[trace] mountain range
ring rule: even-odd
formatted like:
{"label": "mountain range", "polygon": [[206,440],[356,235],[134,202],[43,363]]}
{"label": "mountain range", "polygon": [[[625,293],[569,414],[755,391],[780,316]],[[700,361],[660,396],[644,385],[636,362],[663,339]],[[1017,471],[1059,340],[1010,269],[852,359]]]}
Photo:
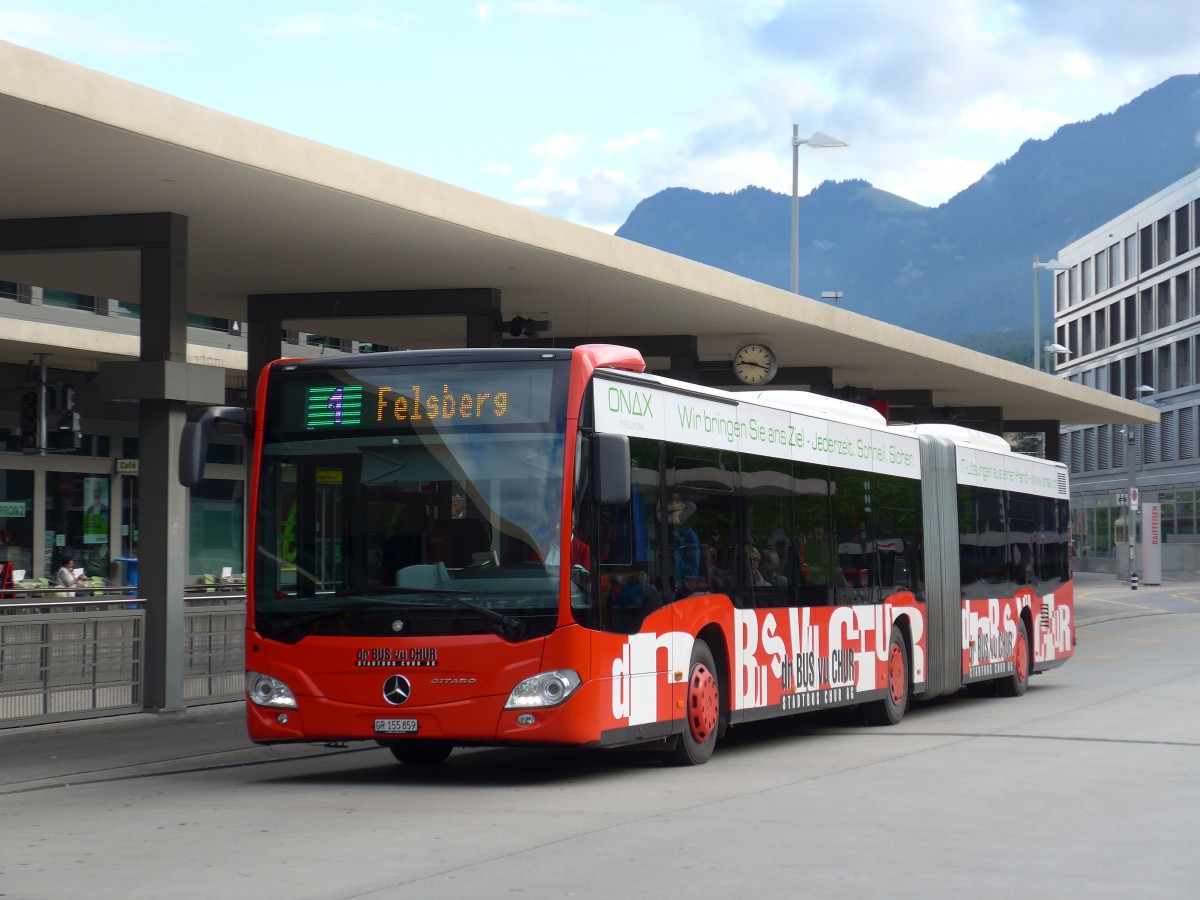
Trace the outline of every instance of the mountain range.
{"label": "mountain range", "polygon": [[[1200,74],[1174,76],[1111,113],[1060,128],[1048,139],[1026,141],[1013,156],[989,170],[980,180],[936,208],[925,207],[857,180],[824,183],[799,200],[800,250],[799,290],[804,296],[817,297],[824,291],[841,291],[841,307],[912,330],[1022,362],[1030,363],[1033,259],[1050,259],[1062,248],[1200,167]],[[734,193],[712,193],[672,187],[640,202],[616,235],[786,289],[790,281],[791,196],[751,185]],[[1044,334],[1053,320],[1048,277],[1042,307]]]}

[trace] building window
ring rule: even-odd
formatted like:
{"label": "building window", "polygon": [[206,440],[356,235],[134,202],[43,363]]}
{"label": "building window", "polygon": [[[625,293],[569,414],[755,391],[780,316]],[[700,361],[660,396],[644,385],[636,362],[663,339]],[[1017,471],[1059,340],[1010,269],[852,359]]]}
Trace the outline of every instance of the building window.
{"label": "building window", "polygon": [[1102,351],[1108,346],[1106,330],[1108,311],[1105,309],[1099,309],[1095,316],[1095,350]]}
{"label": "building window", "polygon": [[1123,340],[1121,330],[1121,303],[1118,299],[1110,305],[1108,309],[1109,325],[1109,339],[1110,345],[1114,345],[1118,344]]}
{"label": "building window", "polygon": [[1093,267],[1091,259],[1084,259],[1081,264],[1082,299],[1085,301],[1091,298],[1093,294]]}
{"label": "building window", "polygon": [[[8,470],[0,474],[0,562],[10,563],[14,580],[32,579],[42,574],[33,571],[34,474],[28,471]],[[18,579],[17,573],[24,573]]]}
{"label": "building window", "polygon": [[1167,262],[1172,258],[1171,253],[1172,248],[1170,240],[1170,216],[1165,216],[1158,221],[1157,226],[1157,252],[1155,262],[1158,266]]}
{"label": "building window", "polygon": [[1175,211],[1175,256],[1181,256],[1187,253],[1190,249],[1191,230],[1189,218],[1190,208],[1187,204]]}
{"label": "building window", "polygon": [[1195,490],[1180,490],[1175,493],[1175,524],[1174,533],[1179,536],[1191,536],[1195,534]]}
{"label": "building window", "polygon": [[1166,346],[1158,349],[1157,353],[1158,357],[1158,369],[1156,382],[1152,384],[1159,392],[1171,390],[1174,388],[1172,380],[1171,347]]}
{"label": "building window", "polygon": [[1156,324],[1158,328],[1166,328],[1172,324],[1172,309],[1170,285],[1171,280],[1167,279],[1156,285],[1157,305],[1157,317]]}
{"label": "building window", "polygon": [[1159,425],[1144,425],[1140,427],[1142,432],[1141,465],[1144,466],[1159,462]]}
{"label": "building window", "polygon": [[1140,230],[1140,249],[1139,274],[1144,274],[1148,272],[1153,268],[1154,262],[1154,250],[1153,225],[1147,225]]}
{"label": "building window", "polygon": [[47,306],[93,312],[97,311],[97,297],[82,295],[66,291],[43,289],[43,305]]}
{"label": "building window", "polygon": [[1081,320],[1081,354],[1087,354],[1093,352],[1092,333],[1092,318],[1090,314]]}
{"label": "building window", "polygon": [[[1156,363],[1155,358],[1155,353],[1152,349],[1140,353],[1140,381],[1138,386],[1146,385],[1152,388],[1156,388],[1155,381]],[[1138,394],[1135,390],[1135,396],[1131,399],[1138,399]]]}
{"label": "building window", "polygon": [[1190,277],[1188,271],[1176,276],[1174,284],[1175,294],[1176,322],[1181,323],[1190,318],[1191,310],[1191,296],[1189,283]]}
{"label": "building window", "polygon": [[1196,407],[1186,407],[1178,411],[1179,423],[1179,437],[1178,458],[1182,460],[1193,459],[1196,455],[1195,415]]}
{"label": "building window", "polygon": [[1160,425],[1161,433],[1161,462],[1169,462],[1175,460],[1178,447],[1178,439],[1176,425],[1176,414],[1174,410],[1162,412]]}
{"label": "building window", "polygon": [[1114,244],[1109,249],[1108,254],[1109,274],[1108,283],[1110,287],[1116,287],[1122,280],[1121,267],[1120,244]]}
{"label": "building window", "polygon": [[1108,252],[1107,248],[1097,253],[1095,261],[1095,291],[1098,295],[1108,289]]}
{"label": "building window", "polygon": [[54,552],[46,558],[47,571],[39,574],[52,579],[64,560],[68,558],[73,560],[75,568],[83,568],[88,576],[111,577],[109,543],[110,536],[109,477],[74,473],[50,472],[46,477],[45,514],[46,527],[45,544],[48,551]]}
{"label": "building window", "polygon": [[1186,339],[1175,343],[1175,365],[1176,375],[1175,386],[1179,388],[1190,386],[1192,382],[1191,339]]}
{"label": "building window", "polygon": [[1144,289],[1140,295],[1140,331],[1141,335],[1146,335],[1150,333],[1154,330],[1154,304],[1153,289]]}

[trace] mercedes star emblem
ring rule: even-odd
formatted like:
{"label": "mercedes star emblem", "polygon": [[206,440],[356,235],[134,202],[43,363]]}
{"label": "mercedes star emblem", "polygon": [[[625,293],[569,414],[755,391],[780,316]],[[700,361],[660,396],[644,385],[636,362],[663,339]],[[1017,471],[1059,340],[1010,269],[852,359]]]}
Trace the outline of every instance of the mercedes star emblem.
{"label": "mercedes star emblem", "polygon": [[411,683],[404,675],[393,675],[384,682],[383,693],[384,699],[391,705],[401,705],[407,701],[411,693]]}

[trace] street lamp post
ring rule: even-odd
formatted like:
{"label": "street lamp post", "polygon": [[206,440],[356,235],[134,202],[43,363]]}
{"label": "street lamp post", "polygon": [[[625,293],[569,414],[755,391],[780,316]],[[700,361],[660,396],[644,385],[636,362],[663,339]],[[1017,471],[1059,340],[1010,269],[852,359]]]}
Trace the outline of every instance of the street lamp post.
{"label": "street lamp post", "polygon": [[791,278],[790,285],[792,293],[798,293],[799,259],[798,206],[799,195],[798,172],[798,159],[799,149],[802,143],[814,148],[827,148],[848,147],[848,144],[816,130],[807,140],[799,137],[798,125],[793,125],[792,147],[793,151],[793,169],[791,219]]}
{"label": "street lamp post", "polygon": [[1053,372],[1050,368],[1046,368],[1048,373],[1053,374],[1057,373],[1058,361],[1059,356],[1065,356],[1069,359],[1071,355],[1069,349],[1060,344],[1047,342],[1043,348],[1043,354],[1054,356],[1054,361]]}
{"label": "street lamp post", "polygon": [[[1131,485],[1129,493],[1128,520],[1128,536],[1130,571],[1130,589],[1136,591],[1138,587],[1137,564],[1136,559],[1138,514],[1140,503],[1138,481],[1143,464],[1144,444],[1144,425],[1136,424],[1136,443],[1132,443],[1133,433],[1130,434],[1131,448],[1129,464]],[[1138,400],[1155,393],[1155,388],[1145,384],[1137,386]]]}
{"label": "street lamp post", "polygon": [[1036,372],[1041,370],[1040,351],[1041,347],[1040,334],[1040,306],[1039,283],[1039,269],[1047,269],[1054,271],[1060,271],[1070,268],[1061,264],[1055,259],[1042,263],[1035,254],[1033,263],[1033,364]]}

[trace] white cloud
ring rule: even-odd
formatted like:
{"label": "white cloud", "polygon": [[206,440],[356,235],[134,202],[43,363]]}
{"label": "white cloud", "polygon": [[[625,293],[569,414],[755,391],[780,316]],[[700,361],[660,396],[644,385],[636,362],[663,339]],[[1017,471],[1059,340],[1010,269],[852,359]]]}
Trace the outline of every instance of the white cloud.
{"label": "white cloud", "polygon": [[485,166],[482,170],[485,174],[496,175],[507,178],[512,176],[512,168],[510,164],[506,163],[496,163]]}
{"label": "white cloud", "polygon": [[0,39],[32,48],[54,51],[67,47],[98,51],[111,55],[140,56],[177,53],[182,47],[171,41],[141,39],[106,19],[79,16],[42,9],[0,9]]}
{"label": "white cloud", "polygon": [[869,180],[878,188],[927,206],[938,206],[968,186],[981,179],[999,160],[973,160],[950,157],[938,157],[918,161],[901,169],[879,171]]}
{"label": "white cloud", "polygon": [[601,144],[601,149],[609,153],[626,153],[639,147],[647,142],[660,141],[664,138],[664,133],[661,129],[653,128],[648,128],[619,138],[610,139]]}
{"label": "white cloud", "polygon": [[302,40],[330,35],[368,32],[391,33],[401,33],[404,29],[395,23],[383,21],[369,16],[334,14],[323,12],[307,12],[276,19],[272,23],[257,29],[260,33],[273,38]]}
{"label": "white cloud", "polygon": [[531,193],[535,195],[544,196],[555,193],[560,194],[575,195],[579,193],[577,180],[569,176],[565,176],[556,167],[545,167],[535,176],[520,181],[514,186],[514,190],[520,195],[527,195]]}
{"label": "white cloud", "polygon": [[485,23],[490,19],[494,10],[494,4],[490,2],[482,2],[475,5],[475,15],[478,22]]}
{"label": "white cloud", "polygon": [[590,16],[590,12],[584,7],[576,4],[560,2],[562,0],[518,0],[509,4],[510,8],[515,12],[522,15],[538,18],[580,18]]}
{"label": "white cloud", "polygon": [[545,162],[563,162],[578,156],[585,142],[585,136],[560,133],[534,144],[529,147],[530,152],[539,159]]}
{"label": "white cloud", "polygon": [[1059,112],[1023,106],[1017,97],[1000,93],[992,93],[966,106],[957,117],[958,123],[969,129],[977,131],[996,131],[1004,133],[1020,133],[1032,137],[1045,137],[1070,120]]}

